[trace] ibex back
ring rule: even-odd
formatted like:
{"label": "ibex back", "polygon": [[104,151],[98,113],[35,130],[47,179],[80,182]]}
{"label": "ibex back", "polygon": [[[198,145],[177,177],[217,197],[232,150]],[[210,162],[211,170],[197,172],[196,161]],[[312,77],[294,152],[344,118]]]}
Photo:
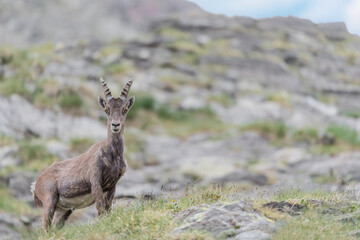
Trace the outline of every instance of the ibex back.
{"label": "ibex back", "polygon": [[111,93],[104,80],[100,79],[103,87],[106,100],[99,96],[98,100],[107,115],[107,139],[94,145],[86,152],[76,157],[55,163],[45,170],[31,186],[36,206],[43,206],[44,208],[42,229],[46,230],[50,227],[54,216],[54,223],[58,228],[62,227],[68,218],[75,209],[83,208],[96,203],[96,207],[99,215],[110,209],[115,193],[116,185],[120,178],[125,173],[127,166],[126,160],[124,156],[124,142],[123,138],[126,115],[136,99],[133,97],[126,99],[133,81],[132,79],[126,84],[119,98],[114,98]]}

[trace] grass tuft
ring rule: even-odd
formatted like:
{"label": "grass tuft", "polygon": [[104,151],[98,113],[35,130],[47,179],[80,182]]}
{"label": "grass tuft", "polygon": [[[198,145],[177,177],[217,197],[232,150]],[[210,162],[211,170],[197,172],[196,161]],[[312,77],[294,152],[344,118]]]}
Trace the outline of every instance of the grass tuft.
{"label": "grass tuft", "polygon": [[265,139],[272,140],[282,140],[286,137],[287,131],[287,127],[283,122],[279,121],[274,121],[272,122],[259,122],[250,124],[242,128],[242,130],[250,130],[259,132]]}

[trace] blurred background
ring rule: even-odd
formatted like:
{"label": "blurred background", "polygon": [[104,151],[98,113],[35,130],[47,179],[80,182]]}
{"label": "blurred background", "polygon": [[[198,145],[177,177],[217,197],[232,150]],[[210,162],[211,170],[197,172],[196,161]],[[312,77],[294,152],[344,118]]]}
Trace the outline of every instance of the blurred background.
{"label": "blurred background", "polygon": [[[0,233],[10,233],[13,226],[32,230],[37,225],[41,212],[34,209],[29,184],[50,164],[82,153],[95,143],[106,137],[106,117],[97,101],[97,96],[103,93],[98,77],[104,76],[114,96],[118,96],[130,75],[136,77],[130,93],[137,99],[128,116],[125,130],[126,156],[130,168],[117,186],[116,199],[158,196],[164,193],[178,193],[192,185],[207,185],[214,182],[225,186],[231,184],[247,196],[261,191],[272,192],[280,188],[325,189],[332,191],[342,189],[358,189],[360,179],[360,103],[360,52],[359,23],[360,1],[284,1],[280,0],[258,1],[219,1],[146,0],[58,0],[54,1],[36,0],[0,0],[0,217]],[[72,221],[85,221],[96,213],[93,207],[72,215]]]}

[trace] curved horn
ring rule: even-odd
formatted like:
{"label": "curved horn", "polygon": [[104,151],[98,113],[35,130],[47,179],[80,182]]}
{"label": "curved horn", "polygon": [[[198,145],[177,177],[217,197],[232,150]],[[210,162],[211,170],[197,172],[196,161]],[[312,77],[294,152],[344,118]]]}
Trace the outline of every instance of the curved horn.
{"label": "curved horn", "polygon": [[101,76],[100,81],[102,84],[104,90],[104,94],[107,100],[111,99],[112,97],[111,93],[108,87],[107,86],[107,85],[103,78]]}
{"label": "curved horn", "polygon": [[124,86],[123,90],[121,94],[121,97],[126,99],[129,92],[132,84],[134,80],[133,76],[127,83],[125,87]]}

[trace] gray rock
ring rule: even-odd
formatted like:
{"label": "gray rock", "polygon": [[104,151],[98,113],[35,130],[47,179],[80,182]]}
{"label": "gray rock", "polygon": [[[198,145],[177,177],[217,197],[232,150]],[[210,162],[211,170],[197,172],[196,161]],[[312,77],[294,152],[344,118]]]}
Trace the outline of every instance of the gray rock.
{"label": "gray rock", "polygon": [[7,176],[7,187],[9,190],[10,194],[16,198],[26,202],[30,204],[33,204],[33,200],[30,188],[32,182],[36,180],[37,174],[28,172],[16,172]]}
{"label": "gray rock", "polygon": [[60,76],[64,76],[85,77],[91,79],[95,79],[102,74],[101,69],[97,66],[93,65],[82,59],[67,59],[66,61],[62,62],[53,62],[47,65],[44,70],[44,76],[55,76],[53,75]]}
{"label": "gray rock", "polygon": [[0,148],[0,169],[8,166],[12,166],[17,164],[19,163],[19,159],[17,159],[15,155],[18,151],[18,147],[16,145],[13,145],[9,146],[5,146]]}
{"label": "gray rock", "polygon": [[351,236],[355,236],[353,237],[359,238],[360,236],[360,230],[353,230],[355,231],[352,231],[348,234]]}
{"label": "gray rock", "polygon": [[360,164],[358,160],[360,157],[359,153],[353,152],[349,153],[343,153],[337,156],[331,157],[326,156],[314,158],[310,160],[299,163],[295,167],[296,171],[302,171],[311,176],[316,177],[327,177],[329,176],[335,178],[338,182],[342,179],[347,182],[351,181],[360,182]]}
{"label": "gray rock", "polygon": [[237,124],[244,125],[255,122],[262,121],[268,121],[281,119],[282,108],[279,104],[271,102],[263,102],[256,100],[248,99],[239,99],[235,105],[229,108],[225,108],[221,106],[216,104],[212,104],[211,107],[214,111],[224,122],[228,122]]}
{"label": "gray rock", "polygon": [[[205,204],[198,206],[192,207],[177,215],[177,219],[182,222],[181,226],[173,230],[172,233],[178,233],[193,229],[205,231],[210,233],[215,237],[219,237],[232,239],[241,233],[249,238],[253,236],[260,236],[266,238],[267,234],[274,231],[274,224],[263,216],[253,210],[252,206],[246,202],[242,201],[238,201],[230,204],[218,203],[210,205],[211,204]],[[256,230],[259,232],[254,232]]]}
{"label": "gray rock", "polygon": [[243,170],[240,170],[236,171],[226,175],[225,176],[220,178],[214,179],[215,182],[222,183],[230,183],[243,182],[247,182],[247,181],[257,185],[266,185],[268,180],[266,176],[262,174],[257,174],[251,173]]}
{"label": "gray rock", "polygon": [[8,227],[17,228],[21,227],[23,226],[21,221],[15,217],[7,213],[0,213],[0,225],[7,225]]}
{"label": "gray rock", "polygon": [[239,234],[234,238],[231,239],[233,240],[270,240],[272,239],[270,235],[266,233],[262,232],[258,230],[252,230],[254,231],[243,232]]}
{"label": "gray rock", "polygon": [[106,127],[101,123],[95,120],[85,117],[72,117],[61,113],[57,114],[49,110],[40,110],[18,95],[13,95],[8,99],[0,96],[0,112],[5,113],[0,115],[0,133],[17,138],[21,138],[26,133],[43,138],[59,138],[63,139],[80,138],[93,138],[98,140],[106,138]]}
{"label": "gray rock", "polygon": [[8,227],[4,225],[0,224],[0,240],[19,240],[23,239],[21,235],[15,231]]}
{"label": "gray rock", "polygon": [[183,109],[190,110],[197,109],[205,107],[205,103],[203,99],[196,97],[185,97],[180,103],[180,107]]}
{"label": "gray rock", "polygon": [[[119,1],[115,0],[107,0],[103,2],[79,0],[75,2],[70,0],[66,0],[60,5],[54,2],[43,1],[37,2],[19,2],[15,3],[11,1],[1,2],[0,8],[5,10],[0,20],[1,25],[0,34],[2,36],[1,43],[8,45],[22,46],[26,44],[37,44],[47,42],[74,42],[86,40],[89,41],[103,41],[107,42],[119,38],[124,39],[128,39],[136,35],[141,29],[141,33],[154,21],[165,15],[170,16],[178,15],[185,16],[195,13],[202,14],[204,11],[194,3],[190,2],[173,0],[169,1],[153,0],[151,2],[142,0],[130,1],[123,0]],[[57,31],[53,31],[53,26],[57,26]],[[66,26],[72,26],[70,29]]]}
{"label": "gray rock", "polygon": [[275,18],[271,18],[261,19],[257,24],[259,29],[264,31],[268,31],[268,32],[276,30],[296,31],[303,32],[311,36],[315,36],[317,32],[315,25],[315,24],[310,21],[311,20],[297,18],[295,17],[273,17]]}
{"label": "gray rock", "polygon": [[344,22],[336,22],[332,23],[322,23],[317,25],[317,26],[319,29],[328,39],[338,41],[345,40],[349,35],[349,33],[346,26]]}
{"label": "gray rock", "polygon": [[289,165],[294,165],[305,160],[311,159],[311,155],[307,153],[304,149],[300,148],[282,148],[270,155],[269,157],[269,161],[274,162],[276,163],[277,167]]}
{"label": "gray rock", "polygon": [[310,107],[317,111],[323,115],[330,116],[334,116],[338,114],[338,109],[334,106],[323,103],[313,98],[309,97],[308,96],[305,100],[305,103]]}
{"label": "gray rock", "polygon": [[61,142],[52,140],[46,143],[46,150],[50,153],[54,155],[59,157],[61,159],[66,159],[68,155],[68,146],[65,144]]}

